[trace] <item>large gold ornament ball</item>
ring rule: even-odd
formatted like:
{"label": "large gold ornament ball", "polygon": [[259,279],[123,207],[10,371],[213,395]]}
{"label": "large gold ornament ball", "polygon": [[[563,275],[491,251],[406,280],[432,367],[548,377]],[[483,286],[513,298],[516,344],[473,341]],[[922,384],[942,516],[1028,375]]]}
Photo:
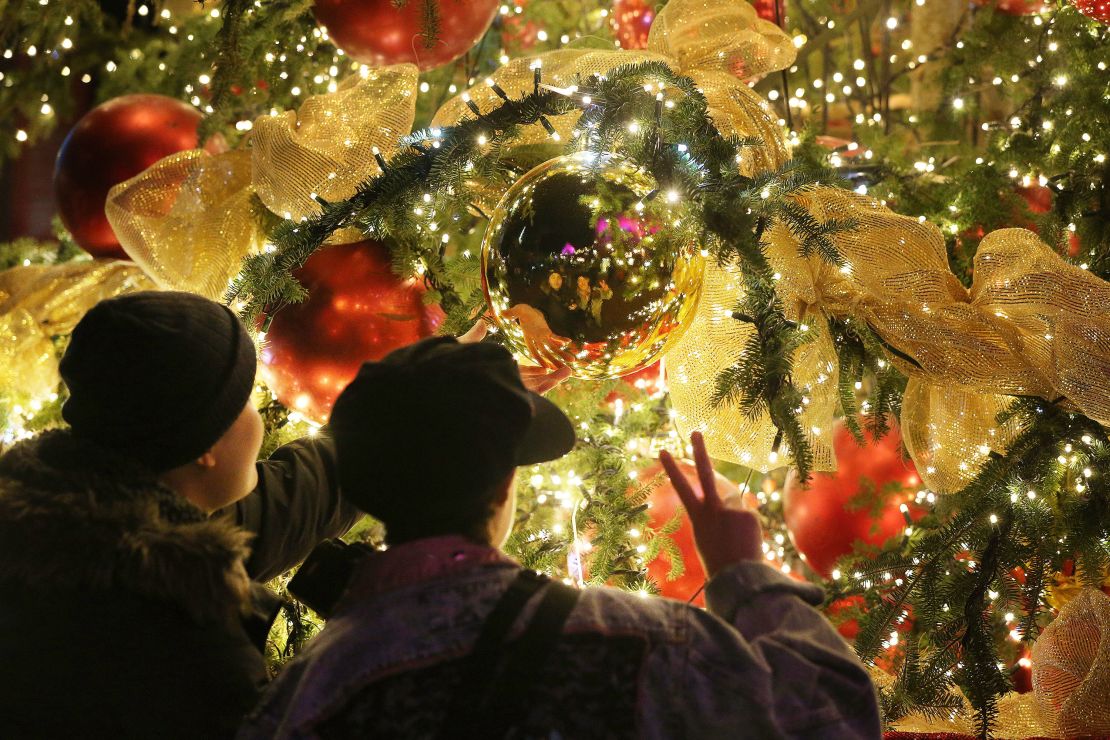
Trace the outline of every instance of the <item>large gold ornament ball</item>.
{"label": "large gold ornament ball", "polygon": [[652,176],[619,156],[579,153],[555,158],[530,170],[506,192],[492,216],[482,247],[483,287],[496,324],[514,351],[545,367],[569,367],[576,377],[591,379],[611,378],[635,372],[655,362],[681,334],[693,317],[700,291],[704,260],[692,217],[676,193],[661,188]]}

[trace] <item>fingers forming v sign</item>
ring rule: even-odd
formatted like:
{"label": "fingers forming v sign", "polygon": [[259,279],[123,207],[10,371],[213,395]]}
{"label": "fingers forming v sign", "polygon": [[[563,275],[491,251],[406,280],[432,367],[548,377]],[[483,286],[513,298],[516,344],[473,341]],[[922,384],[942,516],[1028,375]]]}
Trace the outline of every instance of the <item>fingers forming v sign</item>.
{"label": "fingers forming v sign", "polygon": [[701,496],[681,471],[670,453],[662,451],[659,458],[690,519],[697,548],[707,574],[711,577],[722,569],[739,562],[762,559],[762,534],[758,518],[753,512],[728,505],[722,500],[716,488],[714,472],[701,432],[694,432],[691,437]]}

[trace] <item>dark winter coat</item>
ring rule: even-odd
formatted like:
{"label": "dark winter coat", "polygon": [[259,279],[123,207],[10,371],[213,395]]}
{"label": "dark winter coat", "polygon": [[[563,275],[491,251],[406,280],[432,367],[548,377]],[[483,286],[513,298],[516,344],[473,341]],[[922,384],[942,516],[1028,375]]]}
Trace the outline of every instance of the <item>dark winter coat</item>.
{"label": "dark winter coat", "polygon": [[7,738],[92,737],[220,738],[233,735],[242,715],[251,708],[267,677],[261,647],[279,601],[250,578],[270,578],[297,563],[322,539],[346,532],[359,514],[339,501],[332,446],[326,441],[303,441],[287,446],[259,466],[259,487],[246,500],[210,518],[133,464],[59,430],[18,445],[0,458],[0,736]]}

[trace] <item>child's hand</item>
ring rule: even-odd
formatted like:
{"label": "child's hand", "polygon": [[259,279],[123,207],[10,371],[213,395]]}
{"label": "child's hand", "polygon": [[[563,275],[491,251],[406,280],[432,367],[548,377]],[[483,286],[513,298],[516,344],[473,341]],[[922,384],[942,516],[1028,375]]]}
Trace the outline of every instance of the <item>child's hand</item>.
{"label": "child's hand", "polygon": [[552,370],[548,368],[522,365],[519,369],[523,383],[528,390],[542,395],[548,392],[570,376],[570,369],[565,367]]}
{"label": "child's hand", "polygon": [[[520,366],[520,370],[522,381],[527,389],[536,393],[545,394],[571,375],[569,368],[564,367],[556,368]],[[482,341],[487,333],[487,325],[489,314],[487,313],[478,320],[472,328],[457,338],[459,343],[477,343]]]}
{"label": "child's hand", "polygon": [[486,335],[488,329],[486,316],[483,316],[467,331],[456,338],[459,343],[478,343],[482,341]]}
{"label": "child's hand", "polygon": [[701,433],[695,432],[690,436],[703,497],[699,499],[690,483],[679,469],[672,456],[666,451],[662,451],[659,458],[690,519],[698,552],[709,578],[724,568],[739,562],[762,559],[762,534],[758,517],[753,512],[724,503],[716,490],[714,474]]}

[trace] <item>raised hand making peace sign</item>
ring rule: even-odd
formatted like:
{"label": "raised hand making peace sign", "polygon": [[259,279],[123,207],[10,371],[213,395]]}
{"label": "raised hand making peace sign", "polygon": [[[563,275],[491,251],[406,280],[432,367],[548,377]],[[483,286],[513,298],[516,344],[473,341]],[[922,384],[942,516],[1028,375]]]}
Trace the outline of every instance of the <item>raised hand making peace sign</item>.
{"label": "raised hand making peace sign", "polygon": [[684,475],[669,452],[661,451],[659,458],[690,519],[698,552],[707,573],[710,578],[722,569],[738,562],[763,559],[760,521],[754,512],[744,509],[740,500],[722,500],[717,492],[712,465],[700,432],[694,432],[691,437],[701,496],[699,496],[695,486]]}

